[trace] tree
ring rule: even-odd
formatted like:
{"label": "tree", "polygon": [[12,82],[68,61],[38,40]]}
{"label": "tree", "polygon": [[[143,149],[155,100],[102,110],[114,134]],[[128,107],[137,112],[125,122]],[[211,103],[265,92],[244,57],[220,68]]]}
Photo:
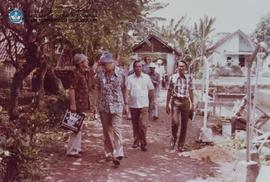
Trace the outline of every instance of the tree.
{"label": "tree", "polygon": [[[21,56],[26,60],[20,68],[18,66],[11,85],[10,115],[12,119],[17,116],[16,108],[18,104],[18,93],[23,81],[35,68],[39,67],[41,77],[39,89],[41,99],[44,92],[42,81],[46,73],[53,73],[52,69],[55,63],[55,50],[60,47],[72,50],[76,48],[80,48],[84,52],[91,58],[95,58],[101,48],[110,50],[114,53],[123,52],[128,52],[131,48],[129,35],[127,33],[129,29],[128,23],[132,23],[144,17],[143,11],[147,6],[150,1],[146,0],[128,0],[124,1],[118,0],[100,0],[94,1],[84,0],[80,1],[72,0],[67,1],[61,0],[32,0],[20,1],[9,0],[0,2],[0,10],[2,17],[0,20],[0,30],[4,36],[3,41],[7,41],[9,46],[7,50],[15,65],[17,64],[17,58],[18,52],[16,48],[19,44],[22,47]],[[24,24],[13,24],[9,22],[8,11],[16,7],[22,10],[25,16]]]}
{"label": "tree", "polygon": [[169,42],[177,49],[181,51],[183,54],[187,54],[191,56],[193,59],[201,55],[202,55],[205,50],[205,48],[211,41],[209,37],[209,36],[214,29],[213,30],[213,25],[215,21],[215,18],[210,18],[207,16],[202,17],[204,18],[200,18],[198,23],[195,23],[193,28],[189,28],[187,25],[187,20],[186,22],[187,17],[183,16],[175,23],[175,19],[171,19],[169,25],[158,26],[158,24],[157,23],[157,28],[159,32],[159,34],[163,37]]}
{"label": "tree", "polygon": [[189,31],[186,25],[186,17],[184,16],[183,15],[180,19],[175,22],[175,19],[171,19],[169,25],[163,25],[160,27],[157,26],[159,31],[160,31],[161,36],[165,38],[166,40],[172,44],[174,48],[179,49],[183,52],[185,51],[185,42],[189,40],[187,40]]}
{"label": "tree", "polygon": [[256,28],[255,29],[255,30],[252,35],[252,38],[257,40],[257,42],[260,42],[265,41],[270,42],[270,13],[267,14],[261,18],[259,23],[258,23]]}
{"label": "tree", "polygon": [[213,25],[215,21],[215,18],[211,18],[206,15],[204,18],[200,18],[198,23],[195,23],[194,26],[193,38],[193,42],[194,43],[190,44],[190,50],[194,58],[199,56],[200,55],[204,55],[207,45],[209,45],[211,41],[210,40],[209,36],[214,30]]}

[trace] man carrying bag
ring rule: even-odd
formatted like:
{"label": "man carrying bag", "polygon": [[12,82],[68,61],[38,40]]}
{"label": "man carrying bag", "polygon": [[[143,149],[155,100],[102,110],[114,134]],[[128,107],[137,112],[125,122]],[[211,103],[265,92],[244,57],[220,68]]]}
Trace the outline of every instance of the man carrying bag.
{"label": "man carrying bag", "polygon": [[[88,64],[88,58],[83,54],[75,54],[74,59],[75,67],[76,67],[72,75],[71,80],[71,84],[69,89],[70,109],[71,112],[81,113],[86,112],[90,110],[90,100],[89,100],[91,84],[90,74]],[[68,145],[66,155],[72,157],[80,157],[80,153],[82,152],[81,147],[81,131],[77,132],[73,132],[71,133]]]}

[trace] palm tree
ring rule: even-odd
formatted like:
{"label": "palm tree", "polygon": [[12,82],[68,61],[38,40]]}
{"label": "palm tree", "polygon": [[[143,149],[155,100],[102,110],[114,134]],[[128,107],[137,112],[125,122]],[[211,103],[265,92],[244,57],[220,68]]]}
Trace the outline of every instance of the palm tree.
{"label": "palm tree", "polygon": [[204,55],[205,51],[206,45],[210,43],[209,37],[210,33],[214,31],[213,25],[216,19],[214,18],[209,17],[206,15],[202,18],[199,19],[199,23],[195,23],[194,26],[194,35],[195,41],[197,45],[195,46],[197,49],[198,50],[195,52],[199,53],[195,56],[201,55]]}
{"label": "palm tree", "polygon": [[175,21],[175,19],[171,19],[169,23],[169,25],[164,25],[160,26],[157,24],[156,23],[156,28],[161,36],[167,40],[170,44],[172,44],[175,49],[179,49],[178,48],[183,52],[184,52],[187,39],[187,32],[189,32],[189,31],[186,25],[186,16],[182,16],[179,20]]}

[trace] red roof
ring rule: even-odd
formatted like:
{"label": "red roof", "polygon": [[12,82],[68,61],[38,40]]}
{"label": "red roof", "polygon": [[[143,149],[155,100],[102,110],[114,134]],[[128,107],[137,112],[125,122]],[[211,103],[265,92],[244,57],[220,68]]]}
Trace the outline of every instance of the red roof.
{"label": "red roof", "polygon": [[181,55],[181,53],[177,51],[177,50],[173,48],[166,42],[157,36],[153,34],[149,34],[148,37],[139,43],[137,44],[132,48],[133,52],[157,52],[168,53],[172,53],[177,55]]}

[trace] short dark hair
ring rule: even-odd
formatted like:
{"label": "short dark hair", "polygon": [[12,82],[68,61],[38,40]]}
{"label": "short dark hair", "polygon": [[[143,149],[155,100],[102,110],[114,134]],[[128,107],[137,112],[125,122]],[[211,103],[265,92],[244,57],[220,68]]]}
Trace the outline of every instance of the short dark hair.
{"label": "short dark hair", "polygon": [[139,60],[135,60],[133,63],[133,69],[134,71],[135,67],[136,64],[142,62]]}
{"label": "short dark hair", "polygon": [[178,63],[178,67],[180,62],[185,64],[185,65],[187,69],[188,65],[184,60],[180,60]]}
{"label": "short dark hair", "polygon": [[145,61],[148,57],[150,61],[151,57],[147,55],[147,56],[144,57],[144,59]]}

